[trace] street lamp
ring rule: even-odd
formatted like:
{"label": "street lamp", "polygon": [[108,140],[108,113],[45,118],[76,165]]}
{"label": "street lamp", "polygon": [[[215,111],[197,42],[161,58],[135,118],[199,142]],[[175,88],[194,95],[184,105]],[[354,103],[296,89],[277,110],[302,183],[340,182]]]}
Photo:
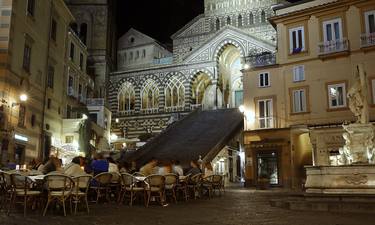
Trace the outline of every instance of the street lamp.
{"label": "street lamp", "polygon": [[24,102],[25,102],[29,99],[28,98],[27,94],[23,93],[21,94],[20,94],[19,98],[20,102],[16,102],[12,103],[12,107],[17,106]]}

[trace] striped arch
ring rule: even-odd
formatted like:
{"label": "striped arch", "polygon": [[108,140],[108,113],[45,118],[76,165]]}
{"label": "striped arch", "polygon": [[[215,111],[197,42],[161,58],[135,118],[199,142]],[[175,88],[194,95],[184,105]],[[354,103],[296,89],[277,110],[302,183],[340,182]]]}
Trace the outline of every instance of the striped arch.
{"label": "striped arch", "polygon": [[242,58],[245,57],[246,48],[240,43],[237,41],[233,39],[226,39],[224,40],[218,44],[213,53],[213,58],[211,59],[218,61],[221,54],[225,49],[226,46],[231,45],[235,46],[239,51]]}

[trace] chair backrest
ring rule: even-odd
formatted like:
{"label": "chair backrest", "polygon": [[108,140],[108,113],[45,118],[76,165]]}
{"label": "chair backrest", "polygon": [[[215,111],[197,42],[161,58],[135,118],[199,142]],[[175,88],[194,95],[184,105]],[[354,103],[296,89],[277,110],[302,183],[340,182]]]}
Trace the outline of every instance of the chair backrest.
{"label": "chair backrest", "polygon": [[165,179],[165,185],[176,185],[178,182],[179,177],[175,174],[169,173],[171,174],[168,174],[164,175]]}
{"label": "chair backrest", "polygon": [[58,191],[67,192],[72,190],[74,185],[74,182],[72,178],[68,176],[61,174],[49,174],[44,177],[44,178],[47,190],[50,191]]}
{"label": "chair backrest", "polygon": [[136,180],[136,178],[132,175],[128,173],[121,173],[121,184],[127,187],[130,187],[135,184]]}
{"label": "chair backrest", "polygon": [[80,190],[84,190],[86,193],[88,189],[91,181],[92,180],[92,176],[90,175],[80,175],[82,176],[77,176],[72,178],[75,184],[75,189],[74,187],[75,192],[79,192]]}
{"label": "chair backrest", "polygon": [[211,175],[212,179],[211,177],[211,182],[217,185],[220,185],[222,182],[223,177],[220,175]]}
{"label": "chair backrest", "polygon": [[102,173],[101,173],[95,176],[93,179],[99,183],[101,185],[106,185],[111,183],[112,179],[112,174],[108,172],[104,172]]}
{"label": "chair backrest", "polygon": [[5,182],[4,183],[4,187],[8,190],[10,190],[13,186],[12,187],[12,182],[11,173],[5,172],[3,172],[3,178]]}
{"label": "chair backrest", "polygon": [[120,182],[121,177],[120,173],[116,172],[111,172],[112,176],[111,181],[111,183],[120,183],[121,181]]}
{"label": "chair backrest", "polygon": [[157,175],[153,174],[155,175],[150,175],[146,177],[145,182],[149,187],[156,187],[163,188],[165,184],[165,177],[162,175]]}
{"label": "chair backrest", "polygon": [[134,172],[132,175],[136,177],[146,177],[146,175],[140,172]]}
{"label": "chair backrest", "polygon": [[200,182],[202,180],[203,174],[201,173],[197,174],[194,174],[196,175],[191,176],[189,180],[190,182],[195,184]]}

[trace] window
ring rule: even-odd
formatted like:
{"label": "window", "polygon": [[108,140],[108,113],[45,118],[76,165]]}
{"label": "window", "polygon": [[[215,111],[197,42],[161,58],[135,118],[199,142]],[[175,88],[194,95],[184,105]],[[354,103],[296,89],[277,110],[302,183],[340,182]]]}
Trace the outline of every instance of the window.
{"label": "window", "polygon": [[371,80],[371,86],[372,100],[373,104],[375,104],[375,78]]}
{"label": "window", "polygon": [[146,50],[144,48],[142,51],[142,58],[145,58],[146,56]]}
{"label": "window", "polygon": [[55,19],[52,19],[51,30],[51,39],[55,41],[56,41],[57,29],[57,23]]}
{"label": "window", "polygon": [[227,25],[231,25],[231,19],[228,15],[227,20]]}
{"label": "window", "polygon": [[307,89],[305,88],[296,88],[291,90],[291,98],[292,112],[294,113],[298,113],[307,112]]}
{"label": "window", "polygon": [[185,88],[183,84],[183,78],[181,77],[172,77],[167,85],[165,89],[166,103],[166,107],[169,107],[184,106],[185,100]]}
{"label": "window", "polygon": [[23,69],[28,72],[30,72],[30,68],[31,54],[31,46],[29,44],[25,43],[24,49],[23,62]]}
{"label": "window", "polygon": [[69,119],[71,118],[72,114],[72,107],[69,105],[67,105],[66,112],[66,118]]}
{"label": "window", "polygon": [[72,136],[66,136],[65,139],[65,143],[73,143],[74,139],[74,138],[73,134]]}
{"label": "window", "polygon": [[30,16],[34,16],[35,10],[35,0],[27,0],[27,14],[32,15]]}
{"label": "window", "polygon": [[127,111],[134,110],[135,106],[135,92],[134,88],[132,84],[128,82],[127,82],[123,84],[121,89],[119,93],[118,100],[118,111]]}
{"label": "window", "polygon": [[250,13],[249,16],[249,25],[253,25],[254,23],[254,18],[253,13]]}
{"label": "window", "polygon": [[80,26],[80,32],[79,36],[81,40],[85,45],[87,41],[87,25],[86,23],[82,23]]}
{"label": "window", "polygon": [[34,114],[33,113],[30,119],[31,128],[32,127],[34,127],[36,122],[36,115]]}
{"label": "window", "polygon": [[238,15],[238,27],[242,27],[243,26],[242,15]]}
{"label": "window", "polygon": [[1,10],[1,16],[11,16],[11,10],[5,9],[6,10]]}
{"label": "window", "polygon": [[47,100],[47,109],[51,109],[51,100],[49,97]]}
{"label": "window", "polygon": [[139,50],[137,50],[136,53],[136,57],[134,58],[138,59],[140,55]]}
{"label": "window", "polygon": [[74,78],[71,76],[69,76],[68,79],[68,88],[67,93],[68,91],[68,96],[73,96],[74,94]]}
{"label": "window", "polygon": [[130,60],[133,60],[133,52],[130,52]]}
{"label": "window", "polygon": [[47,80],[47,87],[51,88],[52,90],[54,86],[54,68],[53,66],[49,66]]}
{"label": "window", "polygon": [[74,58],[75,48],[74,43],[71,42],[70,47],[70,59],[73,60],[74,60]]}
{"label": "window", "polygon": [[337,40],[341,40],[343,35],[342,34],[342,23],[340,18],[336,19],[323,22],[323,26],[324,42],[332,41]]}
{"label": "window", "polygon": [[264,23],[266,22],[266,15],[264,11],[262,9],[261,16],[261,22]]}
{"label": "window", "polygon": [[367,12],[365,12],[365,19],[366,33],[369,34],[371,33],[375,33],[375,10]]}
{"label": "window", "polygon": [[270,73],[267,72],[259,74],[259,85],[257,86],[262,87],[269,87],[270,85],[269,74]]}
{"label": "window", "polygon": [[304,27],[298,27],[290,29],[289,30],[290,53],[298,53],[305,50],[304,30]]}
{"label": "window", "polygon": [[157,109],[159,106],[159,90],[157,85],[155,81],[150,79],[146,81],[141,91],[141,97],[142,101],[141,108],[144,109]]}
{"label": "window", "polygon": [[219,30],[220,28],[220,21],[218,17],[216,20],[216,30]]}
{"label": "window", "polygon": [[293,69],[293,82],[298,82],[303,81],[305,80],[305,76],[304,65],[297,65],[299,66],[294,66]]}
{"label": "window", "polygon": [[263,100],[258,100],[258,106],[259,124],[259,128],[272,128],[273,126],[273,108],[272,103],[273,105],[273,100],[271,99],[261,99]]}
{"label": "window", "polygon": [[19,107],[19,111],[18,126],[21,127],[25,127],[25,122],[26,110],[26,106],[22,104]]}
{"label": "window", "polygon": [[82,53],[80,53],[80,58],[79,65],[80,69],[83,69],[83,65],[84,57]]}
{"label": "window", "polygon": [[345,83],[338,83],[334,84],[329,84],[328,87],[328,92],[329,108],[333,109],[338,108],[346,107],[346,87]]}

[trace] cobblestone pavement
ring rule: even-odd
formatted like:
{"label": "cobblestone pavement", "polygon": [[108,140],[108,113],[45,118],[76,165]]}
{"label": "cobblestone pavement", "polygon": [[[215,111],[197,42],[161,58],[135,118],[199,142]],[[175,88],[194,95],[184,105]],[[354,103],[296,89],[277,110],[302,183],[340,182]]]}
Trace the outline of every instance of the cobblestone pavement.
{"label": "cobblestone pavement", "polygon": [[228,189],[224,196],[214,198],[210,200],[206,199],[190,200],[187,202],[180,202],[163,207],[155,204],[147,208],[139,204],[132,207],[111,203],[95,205],[90,205],[91,211],[89,216],[82,212],[77,215],[70,215],[63,217],[60,212],[49,212],[46,217],[42,217],[39,212],[30,212],[25,219],[20,212],[7,217],[2,211],[0,215],[0,225],[103,225],[141,225],[145,224],[152,225],[157,225],[161,224],[166,225],[186,225],[190,224],[199,225],[216,225],[220,224],[227,225],[371,225],[375,225],[375,215],[365,214],[344,214],[324,212],[311,212],[293,211],[271,207],[269,201],[278,193],[268,193],[244,189]]}

